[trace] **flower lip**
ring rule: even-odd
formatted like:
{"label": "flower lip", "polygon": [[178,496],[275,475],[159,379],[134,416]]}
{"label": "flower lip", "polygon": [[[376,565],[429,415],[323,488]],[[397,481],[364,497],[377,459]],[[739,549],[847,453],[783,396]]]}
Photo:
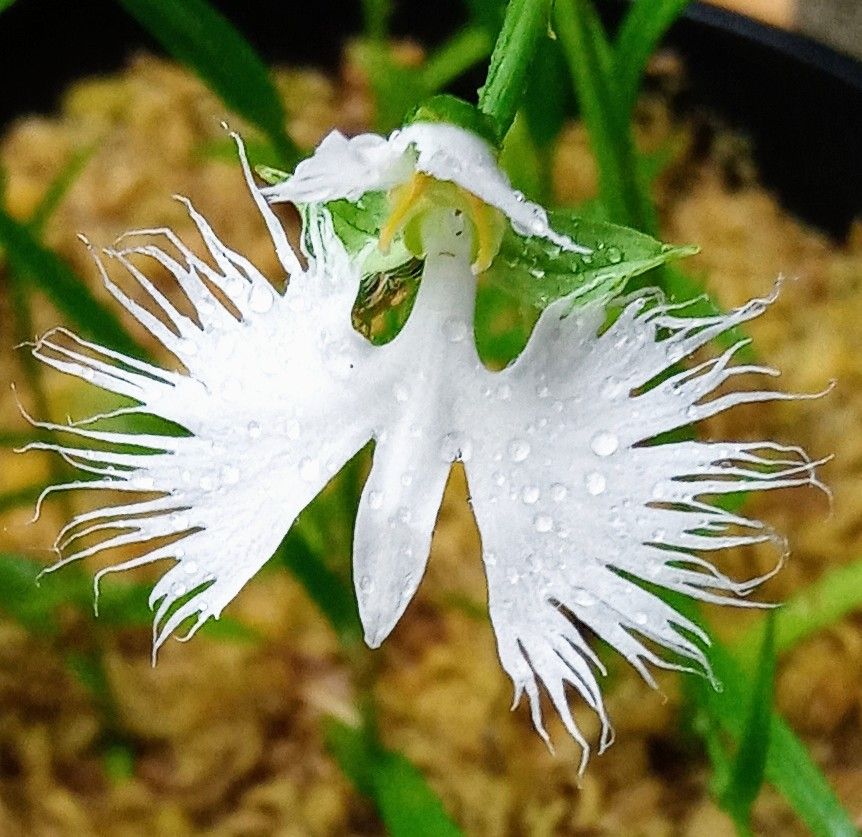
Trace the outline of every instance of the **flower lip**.
{"label": "flower lip", "polygon": [[576,244],[571,238],[552,229],[545,209],[514,189],[497,164],[493,146],[473,132],[452,124],[417,121],[392,133],[387,139],[374,134],[361,134],[349,139],[336,130],[330,133],[321,143],[311,157],[301,162],[287,181],[261,190],[269,202],[322,203],[340,199],[355,201],[369,191],[387,191],[406,182],[416,172],[424,173],[438,180],[451,182],[502,212],[519,235],[543,238],[568,251],[590,253],[589,249]]}

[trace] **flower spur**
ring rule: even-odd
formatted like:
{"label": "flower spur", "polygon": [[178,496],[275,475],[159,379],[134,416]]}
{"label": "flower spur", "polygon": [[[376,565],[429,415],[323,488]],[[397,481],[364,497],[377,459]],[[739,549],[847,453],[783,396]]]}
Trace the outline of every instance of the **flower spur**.
{"label": "flower spur", "polygon": [[[768,391],[714,391],[740,374],[778,374],[755,365],[730,365],[742,342],[687,369],[677,364],[727,331],[761,314],[772,299],[756,300],[724,315],[693,317],[649,291],[616,301],[620,314],[606,327],[607,295],[575,306],[576,292],[545,307],[522,354],[502,372],[484,367],[472,336],[477,273],[499,242],[499,220],[570,253],[586,249],[550,227],[545,211],[513,192],[481,140],[457,127],[425,124],[388,139],[329,137],[286,184],[259,190],[238,141],[245,178],[288,280],[281,293],[246,259],[223,244],[202,216],[187,205],[213,263],[200,259],[168,230],[141,231],[147,242],[105,252],[129,272],[160,316],[119,289],[96,257],[106,288],[186,369],[174,372],[69,335],[48,334],[32,349],[35,356],[54,368],[138,403],[117,413],[147,413],[181,426],[187,435],[146,434],[37,423],[85,443],[33,442],[28,448],[53,450],[96,478],[52,487],[45,492],[82,488],[130,492],[134,499],[80,513],[61,530],[56,545],[66,555],[49,570],[116,547],[137,548],[139,554],[101,570],[95,578],[168,558],[174,562],[153,588],[154,654],[172,632],[191,620],[188,636],[220,613],[267,560],[301,511],[355,452],[374,440],[373,464],[360,499],[354,534],[354,584],[366,641],[374,648],[391,632],[419,586],[449,469],[459,459],[466,471],[487,576],[489,608],[502,665],[514,682],[516,698],[526,692],[536,728],[547,741],[539,704],[541,686],[587,758],[590,749],[571,712],[565,687],[572,686],[601,719],[600,748],[613,737],[596,676],[605,670],[585,639],[584,626],[611,645],[654,685],[648,665],[709,673],[706,633],[652,592],[659,587],[708,602],[749,604],[744,597],[770,574],[746,581],[733,581],[696,553],[779,540],[765,525],[707,501],[728,493],[819,484],[813,463],[802,450],[769,442],[656,441],[659,437],[736,405],[792,396]],[[352,253],[336,232],[329,200],[359,200],[367,191],[402,189],[419,173],[450,190],[416,210],[408,204],[385,234],[391,239],[411,225],[425,264],[415,303],[404,327],[392,341],[378,347],[354,330],[351,318],[369,248]],[[154,259],[174,276],[194,317],[178,309],[130,259],[136,254]],[[300,262],[266,200],[305,203]]]}

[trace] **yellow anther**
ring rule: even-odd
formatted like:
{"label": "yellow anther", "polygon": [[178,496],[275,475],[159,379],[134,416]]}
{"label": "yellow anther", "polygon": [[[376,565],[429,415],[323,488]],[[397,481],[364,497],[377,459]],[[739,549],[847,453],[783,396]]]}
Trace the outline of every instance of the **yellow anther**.
{"label": "yellow anther", "polygon": [[496,217],[499,213],[475,195],[465,190],[464,194],[469,208],[469,217],[473,224],[476,238],[476,253],[471,269],[475,276],[489,268],[499,248],[501,236],[498,232],[499,225]]}
{"label": "yellow anther", "polygon": [[420,173],[415,173],[407,183],[395,189],[393,193],[394,203],[392,210],[381,230],[378,245],[381,252],[387,253],[395,236],[419,209],[420,199],[434,181],[430,176]]}

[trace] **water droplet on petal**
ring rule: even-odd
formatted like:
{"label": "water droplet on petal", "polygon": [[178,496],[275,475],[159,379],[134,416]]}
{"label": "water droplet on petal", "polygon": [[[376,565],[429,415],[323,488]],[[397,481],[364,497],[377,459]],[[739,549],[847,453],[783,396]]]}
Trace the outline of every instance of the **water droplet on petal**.
{"label": "water droplet on petal", "polygon": [[607,484],[606,479],[600,472],[594,471],[587,474],[585,478],[585,483],[588,493],[593,496],[598,496],[604,492]]}
{"label": "water droplet on petal", "polygon": [[648,620],[647,614],[643,612],[637,612],[634,616],[634,620],[637,625],[643,626],[647,624]]}
{"label": "water droplet on petal", "polygon": [[186,592],[186,586],[179,582],[174,582],[170,588],[170,592],[173,597],[178,598],[183,596]]}
{"label": "water droplet on petal", "polygon": [[535,516],[533,523],[536,530],[541,533],[549,532],[553,527],[553,520],[549,515],[543,514]]}
{"label": "water droplet on petal", "polygon": [[566,486],[560,483],[556,483],[551,486],[551,496],[554,501],[561,502],[567,498],[568,490]]}
{"label": "water droplet on petal", "polygon": [[265,313],[271,309],[274,301],[273,296],[273,291],[259,284],[256,284],[253,288],[249,296],[249,306],[250,310],[256,313]]}
{"label": "water droplet on petal", "polygon": [[525,504],[530,505],[534,504],[538,501],[540,494],[538,486],[532,486],[526,486],[522,492],[522,500]]}
{"label": "water droplet on petal", "polygon": [[409,390],[402,384],[395,384],[393,388],[393,394],[397,402],[404,403],[409,400]]}
{"label": "water droplet on petal", "polygon": [[577,605],[584,607],[589,607],[595,605],[597,601],[595,597],[585,591],[580,591],[574,595],[574,600]]}
{"label": "water droplet on petal", "polygon": [[364,575],[366,576],[362,576],[359,582],[359,587],[361,591],[367,593],[372,590],[372,582],[370,576]]}
{"label": "water droplet on petal", "polygon": [[622,261],[623,255],[621,251],[616,246],[612,246],[607,249],[607,257],[608,261],[612,264],[618,264]]}
{"label": "water droplet on petal", "polygon": [[598,456],[603,457],[612,455],[618,448],[619,442],[618,437],[614,433],[607,431],[600,431],[594,435],[590,443],[591,450]]}
{"label": "water droplet on petal", "polygon": [[259,438],[261,435],[261,428],[259,423],[255,421],[251,421],[247,426],[247,431],[250,438],[255,439]]}
{"label": "water droplet on petal", "polygon": [[376,510],[382,508],[384,496],[382,492],[374,490],[369,493],[369,507]]}
{"label": "water droplet on petal", "polygon": [[412,484],[413,480],[413,473],[408,471],[403,473],[400,480],[403,487],[408,487]]}
{"label": "water droplet on petal", "polygon": [[511,388],[508,384],[504,383],[499,385],[497,389],[496,394],[497,399],[502,401],[507,400],[511,397]]}
{"label": "water droplet on petal", "polygon": [[490,551],[485,553],[484,558],[486,565],[491,566],[496,566],[497,560],[496,553]]}
{"label": "water droplet on petal", "polygon": [[526,440],[520,439],[514,439],[509,443],[508,451],[510,458],[513,462],[522,462],[528,458],[531,449],[529,444]]}
{"label": "water droplet on petal", "polygon": [[187,575],[192,576],[196,575],[198,571],[198,564],[194,560],[184,561],[182,565],[184,571]]}

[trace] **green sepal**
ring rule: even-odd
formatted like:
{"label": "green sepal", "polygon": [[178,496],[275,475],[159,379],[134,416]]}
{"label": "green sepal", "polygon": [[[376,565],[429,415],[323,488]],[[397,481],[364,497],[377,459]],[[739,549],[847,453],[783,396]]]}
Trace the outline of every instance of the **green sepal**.
{"label": "green sepal", "polygon": [[549,212],[549,222],[556,232],[566,234],[579,245],[589,248],[592,252],[587,255],[565,250],[544,238],[520,236],[508,228],[496,259],[485,275],[497,287],[522,302],[543,309],[557,299],[569,296],[577,305],[620,292],[629,280],[669,261],[691,255],[699,250],[693,246],[675,246],[663,244],[652,237],[632,229],[607,222],[580,218],[565,210]]}
{"label": "green sepal", "polygon": [[493,148],[498,149],[496,126],[492,119],[464,100],[448,94],[439,94],[428,99],[409,113],[405,120],[405,125],[416,123],[445,123],[458,126],[477,135]]}

